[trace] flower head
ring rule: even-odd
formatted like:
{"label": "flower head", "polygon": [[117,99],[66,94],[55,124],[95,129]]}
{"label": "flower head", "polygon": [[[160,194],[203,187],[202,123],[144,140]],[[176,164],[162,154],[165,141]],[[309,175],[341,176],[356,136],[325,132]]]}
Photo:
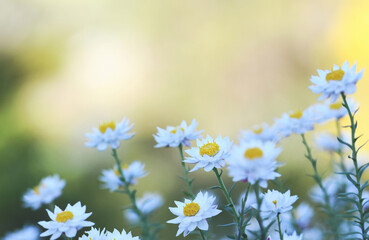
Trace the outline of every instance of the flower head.
{"label": "flower head", "polygon": [[156,148],[165,147],[177,147],[182,144],[182,145],[187,146],[191,146],[191,145],[190,141],[199,138],[200,135],[203,130],[199,131],[196,131],[196,126],[197,128],[198,123],[194,118],[189,126],[188,127],[186,122],[182,121],[180,125],[176,127],[171,126],[167,126],[166,130],[158,127],[157,128],[158,131],[156,135],[153,135],[157,143],[155,146]]}
{"label": "flower head", "polygon": [[40,235],[42,237],[51,236],[51,240],[57,239],[64,233],[67,237],[71,238],[76,236],[77,231],[84,227],[89,227],[94,225],[94,223],[89,221],[84,221],[93,213],[86,213],[86,206],[81,206],[81,202],[77,202],[74,206],[68,204],[64,211],[57,206],[55,206],[54,212],[47,210],[48,214],[52,221],[43,221],[37,222],[42,226],[48,230],[44,232]]}
{"label": "flower head", "polygon": [[97,148],[97,150],[102,151],[106,150],[109,145],[110,145],[112,149],[117,149],[120,145],[120,140],[127,140],[133,137],[135,133],[129,133],[135,124],[130,124],[130,121],[128,119],[124,118],[121,122],[117,123],[113,121],[104,123],[97,128],[93,128],[91,133],[87,133],[86,136],[88,138],[88,142],[86,142],[86,146],[89,147]]}
{"label": "flower head", "polygon": [[105,233],[105,229],[104,229],[100,231],[100,229],[92,228],[91,229],[91,230],[85,232],[85,234],[83,236],[79,237],[79,240],[106,240],[106,237],[107,233]]}
{"label": "flower head", "polygon": [[40,208],[42,204],[47,204],[51,203],[58,197],[62,194],[62,191],[65,185],[65,180],[59,179],[61,178],[57,175],[53,175],[55,176],[49,176],[42,179],[39,185],[38,185],[32,189],[30,189],[24,194],[23,199],[23,200],[25,207],[29,207],[33,209],[34,210],[36,210]]}
{"label": "flower head", "polygon": [[[317,122],[320,123],[324,123],[328,121],[341,119],[341,118],[345,117],[348,113],[346,108],[344,107],[343,106],[341,101],[339,101],[332,103],[328,100],[327,100],[322,103],[318,103],[314,105],[315,109],[315,113],[318,117],[317,118]],[[353,112],[357,109],[358,105],[352,98],[348,98],[347,101],[349,109],[350,107],[351,112]]]}
{"label": "flower head", "polygon": [[353,94],[356,90],[356,84],[358,80],[362,78],[363,74],[363,70],[357,73],[356,72],[356,62],[350,69],[349,64],[346,60],[342,67],[334,65],[332,70],[318,70],[318,76],[312,76],[310,80],[314,85],[309,87],[314,93],[318,94],[322,94],[319,100],[330,98],[332,103],[336,101],[339,97],[341,93],[348,94]]}
{"label": "flower head", "polygon": [[[102,175],[99,179],[104,183],[102,187],[107,188],[112,192],[118,189],[119,187],[124,186],[124,182],[121,179],[120,173],[117,166],[115,166],[114,169],[106,169],[102,171]],[[145,165],[142,163],[138,161],[134,161],[129,165],[122,165],[121,167],[126,181],[130,184],[136,184],[138,178],[141,178],[147,175],[147,173],[144,169]]]}
{"label": "flower head", "polygon": [[217,209],[217,205],[213,204],[216,198],[212,196],[208,196],[207,192],[203,193],[199,192],[194,200],[185,199],[184,203],[175,201],[176,207],[169,208],[172,213],[178,217],[168,221],[166,223],[179,224],[179,228],[177,232],[176,236],[180,235],[183,231],[183,235],[186,236],[197,228],[201,230],[207,231],[209,226],[206,219],[217,215],[222,211]]}
{"label": "flower head", "polygon": [[39,239],[40,231],[36,226],[26,226],[21,229],[10,233],[7,233],[4,238],[1,239],[4,240],[26,240],[24,239],[31,240],[37,240]]}
{"label": "flower head", "polygon": [[287,113],[283,114],[281,118],[275,120],[275,126],[277,130],[281,135],[283,137],[287,137],[293,133],[298,134],[302,134],[308,131],[309,131],[313,130],[314,126],[313,126],[316,122],[318,117],[315,113],[315,109],[313,107],[309,107],[311,108],[308,108],[304,111],[300,111],[292,112],[288,114]]}
{"label": "flower head", "polygon": [[278,191],[274,190],[271,191],[269,190],[263,195],[263,199],[261,207],[261,213],[262,217],[266,217],[273,218],[277,216],[277,214],[288,212],[292,210],[292,204],[299,198],[296,196],[292,196],[291,197],[289,189],[286,193],[282,193]]}
{"label": "flower head", "polygon": [[187,163],[196,164],[195,167],[189,171],[192,172],[202,168],[207,172],[211,171],[214,167],[219,168],[224,167],[225,163],[225,159],[229,157],[232,144],[228,137],[222,138],[220,134],[216,139],[212,139],[208,134],[207,137],[197,141],[197,146],[190,149],[186,150],[186,152],[189,156],[183,161]]}
{"label": "flower head", "polygon": [[107,232],[107,236],[106,239],[109,240],[140,240],[140,238],[138,237],[133,237],[130,231],[128,234],[124,229],[123,229],[121,233],[117,230],[115,228],[113,232]]}
{"label": "flower head", "polygon": [[[161,195],[154,193],[145,193],[142,198],[137,199],[137,206],[141,213],[145,215],[149,215],[149,214],[157,209],[162,206],[163,202]],[[125,211],[125,216],[129,221],[133,223],[137,223],[139,220],[139,216],[131,209],[129,209]]]}
{"label": "flower head", "polygon": [[280,139],[280,137],[274,125],[272,126],[267,125],[269,124],[263,123],[262,125],[256,126],[251,130],[242,131],[241,134],[242,135],[241,140],[244,141],[248,142],[256,140],[257,141],[267,142],[268,141],[278,142]]}
{"label": "flower head", "polygon": [[274,142],[250,141],[252,142],[241,142],[240,145],[236,145],[233,147],[231,156],[227,160],[227,166],[229,175],[233,178],[232,180],[236,182],[239,181],[246,181],[252,184],[259,182],[261,187],[267,187],[267,180],[272,180],[280,176],[280,174],[276,172],[277,167],[282,166],[276,160],[277,156],[281,153],[281,148],[277,148]]}
{"label": "flower head", "polygon": [[299,227],[299,228],[304,229],[308,227],[310,225],[314,212],[313,208],[306,203],[302,203],[294,210],[296,210],[295,212],[296,222]]}

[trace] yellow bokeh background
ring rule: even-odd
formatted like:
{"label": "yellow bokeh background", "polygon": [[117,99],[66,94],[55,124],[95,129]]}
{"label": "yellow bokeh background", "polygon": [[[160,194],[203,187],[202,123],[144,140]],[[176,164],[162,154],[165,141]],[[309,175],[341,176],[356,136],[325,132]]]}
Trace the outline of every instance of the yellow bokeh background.
{"label": "yellow bokeh background", "polygon": [[[197,119],[205,134],[228,136],[237,143],[240,129],[248,129],[262,122],[270,123],[286,111],[303,109],[316,102],[318,97],[308,89],[310,76],[316,74],[316,69],[330,69],[334,63],[340,65],[347,59],[351,65],[357,60],[358,69],[369,68],[369,2],[337,0],[319,1],[266,0],[252,1],[190,0],[186,1],[158,0],[129,1],[121,0],[98,1],[5,0],[0,3],[0,196],[0,223],[0,237],[9,231],[46,218],[44,209],[35,212],[22,207],[21,199],[24,192],[38,183],[42,177],[57,173],[68,182],[63,195],[56,203],[61,206],[79,201],[86,205],[98,227],[131,229],[131,225],[122,217],[121,208],[128,203],[127,198],[100,189],[98,178],[102,170],[111,167],[113,163],[109,151],[101,152],[84,147],[85,133],[103,122],[112,120],[119,121],[125,116],[135,123],[136,136],[132,140],[122,143],[119,153],[125,161],[142,160],[150,174],[137,185],[138,197],[147,191],[160,192],[166,201],[153,219],[162,222],[172,218],[167,208],[184,197],[180,189],[185,186],[177,176],[182,174],[177,149],[153,149],[156,126],[177,125],[183,120]],[[283,184],[306,201],[313,182],[307,175],[311,168],[303,156],[304,150],[297,135],[282,143],[284,151],[278,160],[287,163],[281,170]],[[353,98],[361,105],[358,116],[360,134],[364,134],[362,142],[366,141],[369,131],[369,91],[368,73],[366,69]],[[194,185],[197,191],[215,184],[215,177],[202,170],[191,175],[196,179]],[[320,169],[326,176],[329,156],[314,150],[319,159]],[[160,237],[173,240],[177,226],[168,224]],[[317,131],[325,130],[334,131],[334,123],[317,127]],[[222,225],[228,219],[225,214],[213,221]],[[228,229],[214,230],[220,237]],[[235,196],[244,189],[240,186],[236,191]],[[368,149],[367,145],[363,152],[364,160]],[[312,141],[313,132],[307,138]]]}

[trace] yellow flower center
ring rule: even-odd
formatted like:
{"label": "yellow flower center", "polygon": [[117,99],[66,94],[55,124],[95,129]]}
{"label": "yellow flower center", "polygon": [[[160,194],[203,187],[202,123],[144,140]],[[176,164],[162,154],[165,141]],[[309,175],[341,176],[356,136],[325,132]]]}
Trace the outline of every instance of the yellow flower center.
{"label": "yellow flower center", "polygon": [[260,148],[256,147],[255,148],[251,148],[246,150],[244,154],[244,157],[250,159],[259,158],[263,156],[263,152]]}
{"label": "yellow flower center", "polygon": [[326,75],[326,81],[332,81],[330,80],[338,81],[342,80],[343,77],[345,73],[343,70],[339,69],[340,70],[336,70],[331,72]]}
{"label": "yellow flower center", "polygon": [[33,188],[33,189],[36,195],[40,194],[40,186],[39,185]]}
{"label": "yellow flower center", "polygon": [[291,119],[292,118],[299,119],[302,117],[303,113],[303,112],[299,110],[300,111],[297,111],[289,115]]}
{"label": "yellow flower center", "polygon": [[184,215],[187,216],[195,216],[200,209],[200,208],[199,204],[195,203],[191,201],[191,203],[186,204],[183,210]]}
{"label": "yellow flower center", "polygon": [[[121,165],[122,170],[125,170],[129,168],[129,165],[125,163]],[[118,169],[116,168],[114,168],[114,171],[115,175],[120,176],[120,173]]]}
{"label": "yellow flower center", "polygon": [[101,133],[105,133],[108,128],[111,128],[109,129],[114,130],[116,127],[116,125],[114,121],[110,121],[112,122],[106,122],[100,125],[99,128],[99,129]]}
{"label": "yellow flower center", "polygon": [[[175,134],[177,133],[177,128],[172,130],[169,132]],[[183,133],[184,131],[184,129],[183,128],[178,128],[181,130],[182,130]]]}
{"label": "yellow flower center", "polygon": [[56,221],[59,222],[67,222],[65,221],[69,220],[73,219],[73,213],[69,211],[64,211],[62,212],[57,214]]}
{"label": "yellow flower center", "polygon": [[213,141],[212,143],[208,143],[204,145],[200,148],[200,155],[202,156],[206,154],[206,155],[211,156],[215,156],[219,151],[219,145],[215,142]]}
{"label": "yellow flower center", "polygon": [[329,108],[330,106],[330,109],[334,110],[338,110],[341,109],[342,105],[342,103],[341,102],[337,102],[337,103],[330,104]]}
{"label": "yellow flower center", "polygon": [[276,208],[277,206],[277,200],[275,200],[271,202],[275,205]]}
{"label": "yellow flower center", "polygon": [[264,128],[260,127],[258,128],[253,130],[253,131],[255,134],[259,134],[262,133],[263,129]]}

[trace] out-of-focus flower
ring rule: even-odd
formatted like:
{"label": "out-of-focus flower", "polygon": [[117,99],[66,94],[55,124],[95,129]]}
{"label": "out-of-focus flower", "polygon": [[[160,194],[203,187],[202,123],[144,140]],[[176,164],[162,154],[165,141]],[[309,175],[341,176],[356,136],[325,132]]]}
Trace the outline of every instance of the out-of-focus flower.
{"label": "out-of-focus flower", "polygon": [[297,235],[297,233],[295,232],[291,235],[287,235],[285,232],[283,235],[283,240],[301,240],[303,239],[303,235],[301,234],[302,235]]}
{"label": "out-of-focus flower", "polygon": [[346,60],[345,63],[340,68],[338,65],[334,65],[332,70],[317,70],[319,76],[312,76],[310,80],[314,85],[309,87],[314,93],[318,94],[322,94],[319,99],[320,101],[329,97],[332,103],[336,101],[339,97],[341,93],[347,94],[353,94],[356,90],[356,84],[358,80],[362,78],[363,74],[363,70],[357,73],[356,72],[356,62],[350,69],[349,64]]}
{"label": "out-of-focus flower", "polygon": [[124,229],[123,229],[121,233],[117,230],[115,228],[113,232],[107,232],[107,236],[106,239],[123,240],[140,240],[140,238],[136,236],[137,237],[133,237],[130,231],[128,234]]}
{"label": "out-of-focus flower", "polygon": [[[117,166],[115,166],[114,169],[106,169],[102,171],[102,175],[99,179],[104,183],[102,187],[107,188],[112,192],[118,189],[119,187],[124,186],[124,182],[121,179],[120,173]],[[125,179],[126,180],[128,184],[136,184],[138,178],[141,178],[147,175],[147,173],[144,169],[145,165],[142,163],[138,161],[134,161],[129,165],[123,165],[121,166]]]}
{"label": "out-of-focus flower", "polygon": [[189,126],[188,127],[186,122],[182,121],[180,125],[176,127],[171,126],[167,126],[166,129],[164,129],[157,127],[158,131],[156,135],[153,135],[157,143],[155,146],[156,148],[165,147],[177,147],[182,144],[183,145],[188,147],[191,146],[191,142],[189,141],[193,140],[198,139],[203,130],[197,131],[196,130],[198,123],[194,118]]}
{"label": "out-of-focus flower", "polygon": [[214,141],[209,135],[205,138],[201,139],[202,140],[197,139],[197,146],[190,149],[186,150],[186,152],[189,156],[183,161],[187,163],[196,164],[195,167],[189,171],[192,172],[202,168],[207,172],[211,171],[214,167],[216,168],[220,168],[224,167],[225,163],[225,159],[227,159],[230,155],[230,151],[232,146],[232,142],[230,141],[228,137],[222,138],[220,134]]}
{"label": "out-of-focus flower", "polygon": [[[344,108],[341,101],[338,101],[334,103],[331,103],[331,101],[327,100],[322,103],[318,103],[314,105],[313,104],[315,114],[317,117],[316,116],[317,123],[324,123],[328,121],[341,119],[341,118],[345,117],[348,113],[346,108]],[[347,101],[349,107],[352,113],[353,112],[358,108],[358,105],[352,98],[348,98]]]}
{"label": "out-of-focus flower", "polygon": [[56,198],[60,196],[65,185],[65,180],[59,179],[61,178],[57,175],[53,175],[55,176],[50,176],[46,177],[41,180],[40,184],[32,189],[29,189],[23,196],[24,207],[31,207],[34,211],[40,208],[42,204],[49,204],[53,202]]}
{"label": "out-of-focus flower", "polygon": [[304,230],[303,229],[302,235],[303,233],[304,238],[307,239],[322,240],[323,238],[323,233],[320,229],[316,228],[309,228]]}
{"label": "out-of-focus flower", "polygon": [[116,149],[119,148],[121,140],[127,140],[133,137],[135,133],[130,133],[131,129],[133,128],[134,124],[130,124],[130,122],[128,119],[124,118],[121,122],[117,123],[113,121],[104,123],[97,128],[93,128],[91,133],[87,133],[86,136],[88,140],[85,145],[88,147],[97,148],[97,150],[102,151],[106,150],[110,144],[112,149]]}
{"label": "out-of-focus flower", "polygon": [[[328,176],[324,179],[322,183],[329,197],[329,202],[331,206],[335,206],[337,209],[339,206],[337,203],[338,198],[337,194],[340,192],[345,192],[347,187],[349,183],[344,175],[340,174],[336,174]],[[316,185],[311,189],[310,193],[310,197],[314,202],[323,204],[325,203],[324,194],[320,187]]]}
{"label": "out-of-focus flower", "polygon": [[21,229],[6,234],[4,238],[1,239],[3,240],[37,240],[39,239],[40,231],[36,226],[26,226]]}
{"label": "out-of-focus flower", "polygon": [[[145,193],[142,198],[138,199],[137,200],[137,206],[141,213],[145,215],[148,215],[163,205],[163,201],[162,196],[156,193]],[[125,211],[125,216],[129,221],[133,223],[137,223],[139,220],[139,216],[131,209],[129,209]]]}
{"label": "out-of-focus flower", "polygon": [[85,234],[83,236],[79,237],[79,240],[106,240],[107,233],[105,233],[105,229],[104,229],[100,231],[100,229],[92,228],[91,229],[91,230],[85,232]]}
{"label": "out-of-focus flower", "polygon": [[[343,144],[340,143],[337,139],[337,137],[329,133],[318,133],[320,134],[316,134],[314,138],[315,143],[318,147],[320,149],[324,151],[333,152],[337,152],[340,148],[344,150],[348,149],[347,148],[347,146]],[[347,142],[349,139],[347,134],[343,134],[341,139]]]}
{"label": "out-of-focus flower", "polygon": [[269,126],[269,125],[265,123],[261,124],[263,125],[255,126],[253,130],[246,130],[241,132],[241,141],[245,141],[248,142],[256,140],[257,141],[267,142],[268,141],[278,142],[280,140],[280,136],[278,134],[274,125],[273,126]]}
{"label": "out-of-focus flower", "polygon": [[[281,214],[292,210],[292,204],[299,198],[296,196],[292,196],[291,197],[289,189],[287,192],[283,193],[280,192],[275,190],[268,190],[267,193],[263,194],[263,199],[260,210],[261,210],[261,216],[264,217],[273,218],[277,216],[277,214]],[[253,208],[256,208],[255,204]]]}
{"label": "out-of-focus flower", "polygon": [[301,203],[295,210],[295,216],[297,225],[302,229],[304,229],[308,227],[310,225],[314,212],[313,208],[306,203]]}
{"label": "out-of-focus flower", "polygon": [[67,237],[72,238],[76,236],[78,230],[84,227],[89,227],[94,225],[94,223],[89,221],[84,221],[93,213],[86,213],[86,206],[81,206],[81,202],[78,202],[72,206],[72,205],[68,204],[64,211],[57,206],[55,206],[54,212],[47,210],[47,212],[51,220],[52,221],[42,221],[38,222],[41,226],[47,229],[45,232],[41,233],[40,237],[46,237],[51,235],[51,240],[57,239],[64,233]]}
{"label": "out-of-focus flower", "polygon": [[282,149],[276,147],[274,142],[250,141],[252,142],[241,142],[240,145],[236,145],[233,147],[231,156],[227,160],[227,166],[229,175],[231,176],[233,181],[246,181],[252,184],[259,182],[259,185],[264,188],[267,187],[267,180],[271,180],[276,178],[280,176],[280,174],[274,171],[281,165],[275,161],[275,160],[280,153]]}
{"label": "out-of-focus flower", "polygon": [[299,134],[303,134],[314,129],[314,123],[316,123],[317,116],[313,107],[309,107],[304,111],[297,111],[292,113],[286,114],[288,113],[284,113],[281,118],[275,120],[275,126],[276,130],[280,133],[282,137],[287,137],[291,135],[292,133]]}
{"label": "out-of-focus flower", "polygon": [[217,205],[214,205],[214,201],[217,199],[213,196],[208,196],[207,192],[203,193],[199,192],[194,200],[185,199],[184,203],[175,201],[176,207],[169,208],[172,213],[178,217],[168,221],[166,223],[179,224],[179,228],[177,232],[176,236],[180,235],[183,231],[183,235],[186,236],[191,232],[198,228],[202,230],[207,231],[209,226],[206,219],[210,218],[219,214],[222,211],[217,209]]}

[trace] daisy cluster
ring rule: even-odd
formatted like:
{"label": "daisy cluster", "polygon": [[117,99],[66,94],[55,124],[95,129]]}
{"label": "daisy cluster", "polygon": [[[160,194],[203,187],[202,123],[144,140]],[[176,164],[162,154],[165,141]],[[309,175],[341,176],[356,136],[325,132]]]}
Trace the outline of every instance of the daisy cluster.
{"label": "daisy cluster", "polygon": [[[197,233],[203,239],[216,239],[211,230],[212,218],[217,218],[217,221],[227,221],[223,214],[230,213],[232,220],[223,224],[229,231],[228,237],[222,239],[274,240],[333,239],[367,239],[369,200],[368,182],[362,183],[361,178],[369,163],[361,161],[354,144],[357,139],[355,135],[356,125],[353,115],[359,105],[352,99],[345,96],[356,92],[356,84],[363,74],[362,70],[356,74],[356,62],[351,68],[346,61],[342,66],[333,65],[332,70],[318,70],[318,76],[312,76],[310,89],[315,93],[322,94],[318,102],[303,110],[292,111],[284,113],[271,124],[262,123],[242,132],[239,141],[234,141],[227,137],[206,135],[202,137],[203,130],[197,130],[198,123],[194,118],[189,125],[184,120],[177,126],[157,127],[157,133],[153,135],[155,142],[154,148],[178,148],[181,157],[179,162],[182,167],[187,190],[182,201],[174,201],[175,206],[168,209],[175,217],[166,223],[178,225],[176,236]],[[57,175],[45,177],[36,187],[27,190],[23,197],[24,206],[36,210],[47,204],[48,221],[39,221],[38,224],[46,230],[42,232],[35,226],[27,225],[22,229],[6,234],[3,240],[37,240],[41,237],[46,237],[52,240],[62,238],[85,240],[145,240],[158,239],[158,233],[164,226],[151,221],[151,215],[165,204],[161,194],[148,192],[137,194],[138,180],[148,175],[143,162],[123,160],[117,155],[123,141],[131,139],[136,133],[131,132],[134,125],[125,117],[121,122],[106,122],[92,129],[92,133],[86,133],[87,141],[85,146],[102,151],[111,150],[114,161],[110,169],[104,169],[99,179],[102,183],[102,187],[112,192],[124,194],[130,201],[129,206],[124,208],[124,215],[133,229],[139,228],[141,236],[133,236],[131,232],[93,228],[95,223],[88,220],[91,215],[81,203],[67,204],[65,208],[59,208],[54,202],[62,193],[66,182]],[[313,177],[317,184],[309,192],[310,202],[298,202],[300,197],[291,194],[291,190],[277,184],[281,175],[278,171],[283,164],[279,159],[284,139],[294,134],[301,135],[310,162],[314,173]],[[317,126],[333,121],[337,124],[337,133],[317,133],[314,138],[316,147],[331,157],[332,171],[323,178],[305,135]],[[208,174],[214,173],[218,184],[210,188],[202,189],[196,193],[192,188],[191,174],[196,171]],[[351,136],[341,131],[340,120],[348,115],[351,121]],[[232,198],[234,187],[242,192],[236,203]],[[222,179],[227,175],[234,184],[231,188],[227,187],[228,182]],[[323,210],[320,214],[316,214],[311,203]],[[218,190],[222,192],[225,203],[215,194]],[[347,163],[346,155],[350,155],[351,164]],[[77,232],[85,228],[90,228],[82,234]],[[341,217],[344,212],[350,214],[345,218]]]}

